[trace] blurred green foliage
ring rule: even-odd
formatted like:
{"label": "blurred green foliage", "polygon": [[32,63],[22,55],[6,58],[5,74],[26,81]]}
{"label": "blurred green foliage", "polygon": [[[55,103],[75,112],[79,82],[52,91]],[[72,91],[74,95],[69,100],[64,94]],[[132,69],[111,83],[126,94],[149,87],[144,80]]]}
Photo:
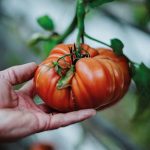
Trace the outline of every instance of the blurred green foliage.
{"label": "blurred green foliage", "polygon": [[149,68],[145,65],[143,64],[145,63],[141,63],[141,64],[133,68],[133,79],[135,83],[137,88],[138,102],[136,116],[134,117],[142,117],[143,113],[148,110],[150,110],[150,68]]}

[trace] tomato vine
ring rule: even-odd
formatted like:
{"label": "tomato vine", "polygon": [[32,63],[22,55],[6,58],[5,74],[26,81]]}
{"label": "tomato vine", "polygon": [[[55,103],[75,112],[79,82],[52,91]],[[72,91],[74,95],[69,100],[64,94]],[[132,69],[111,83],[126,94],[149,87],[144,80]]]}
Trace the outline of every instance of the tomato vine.
{"label": "tomato vine", "polygon": [[[76,41],[76,46],[74,46],[74,49],[70,49],[70,54],[59,59],[64,59],[64,57],[70,56],[70,57],[72,61],[72,65],[64,78],[61,73],[62,68],[59,64],[59,60],[56,62],[54,62],[54,65],[58,73],[58,74],[62,76],[63,77],[59,80],[58,87],[62,89],[63,85],[67,85],[69,79],[68,76],[72,76],[72,75],[74,71],[74,65],[78,59],[82,58],[83,57],[88,57],[88,53],[82,54],[81,53],[81,44],[84,43],[84,38],[88,38],[99,43],[104,45],[110,48],[114,51],[116,55],[120,55],[118,56],[124,55],[123,50],[124,46],[122,42],[118,39],[111,39],[109,44],[106,43],[88,35],[85,30],[85,23],[84,21],[87,13],[92,9],[106,3],[111,2],[114,0],[77,0],[77,4],[75,13],[74,17],[72,21],[68,27],[64,32],[63,34],[60,34],[55,31],[55,26],[51,17],[47,16],[43,16],[38,18],[37,21],[42,28],[48,31],[48,35],[40,34],[33,35],[29,42],[29,44],[33,46],[39,43],[40,42],[48,42],[49,44],[49,48],[44,51],[45,57],[49,54],[50,50],[56,46],[57,44],[62,43],[77,27],[78,31]],[[146,108],[150,108],[150,99],[149,101],[150,95],[150,70],[144,63],[138,64],[129,59],[128,59],[130,66],[131,74],[132,78],[136,85],[139,97],[138,104],[137,114],[139,114],[144,113],[145,109]]]}

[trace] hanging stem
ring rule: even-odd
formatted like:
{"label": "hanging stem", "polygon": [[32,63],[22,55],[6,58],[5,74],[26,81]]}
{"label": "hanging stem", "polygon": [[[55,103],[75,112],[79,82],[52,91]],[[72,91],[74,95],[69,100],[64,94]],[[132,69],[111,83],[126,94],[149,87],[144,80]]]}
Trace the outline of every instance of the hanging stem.
{"label": "hanging stem", "polygon": [[85,33],[84,32],[85,37],[86,37],[91,40],[95,41],[104,45],[108,47],[113,48],[111,46],[103,42],[92,37]]}
{"label": "hanging stem", "polygon": [[71,56],[73,54],[66,54],[64,55],[57,60],[58,63],[61,59],[63,59],[68,56]]}
{"label": "hanging stem", "polygon": [[83,34],[81,38],[83,45],[84,43],[84,35]]}
{"label": "hanging stem", "polygon": [[78,32],[76,44],[77,44],[78,51],[80,54],[81,49],[80,48],[80,43],[82,38],[82,42],[84,43],[84,26],[85,12],[84,0],[77,0],[77,22]]}

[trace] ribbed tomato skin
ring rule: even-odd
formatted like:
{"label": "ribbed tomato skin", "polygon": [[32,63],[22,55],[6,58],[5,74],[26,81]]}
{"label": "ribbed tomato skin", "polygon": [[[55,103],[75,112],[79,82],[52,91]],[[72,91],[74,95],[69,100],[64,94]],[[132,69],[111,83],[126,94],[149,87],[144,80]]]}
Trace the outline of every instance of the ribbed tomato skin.
{"label": "ribbed tomato skin", "polygon": [[[129,66],[126,58],[122,56],[116,56],[112,50],[108,49],[95,49],[85,44],[82,44],[82,48],[90,54],[90,58],[80,58],[75,65],[75,73],[73,77],[71,82],[71,86],[63,89],[59,90],[56,86],[60,77],[56,72],[54,68],[52,63],[58,60],[62,56],[70,52],[68,47],[73,47],[73,44],[60,44],[53,49],[50,54],[48,58],[40,64],[35,74],[35,85],[37,93],[46,104],[52,108],[57,110],[61,112],[67,112],[81,109],[94,108],[98,110],[108,107],[112,105],[121,99],[125,94],[128,89],[131,80],[129,70]],[[65,59],[67,63],[71,64],[71,60],[70,57],[66,57]],[[64,64],[60,62],[63,67]]]}

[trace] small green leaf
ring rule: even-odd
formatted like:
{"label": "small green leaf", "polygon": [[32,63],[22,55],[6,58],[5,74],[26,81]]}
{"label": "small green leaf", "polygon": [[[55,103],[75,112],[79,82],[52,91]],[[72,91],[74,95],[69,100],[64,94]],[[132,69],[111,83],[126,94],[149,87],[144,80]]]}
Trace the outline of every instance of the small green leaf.
{"label": "small green leaf", "polygon": [[53,31],[54,29],[54,25],[53,21],[49,16],[45,15],[46,16],[42,16],[37,19],[38,24],[43,28],[46,30]]}
{"label": "small green leaf", "polygon": [[123,55],[123,51],[124,45],[119,39],[112,39],[111,42],[111,47],[115,53],[115,54],[120,56]]}
{"label": "small green leaf", "polygon": [[89,7],[94,8],[106,3],[115,1],[113,0],[90,0],[88,1],[89,5],[88,3]]}
{"label": "small green leaf", "polygon": [[137,89],[137,93],[139,97],[138,100],[137,108],[136,117],[141,116],[146,110],[150,109],[150,68],[149,68],[143,63],[141,63],[141,64],[137,66],[137,65],[135,66],[132,64],[133,79],[136,85]]}

